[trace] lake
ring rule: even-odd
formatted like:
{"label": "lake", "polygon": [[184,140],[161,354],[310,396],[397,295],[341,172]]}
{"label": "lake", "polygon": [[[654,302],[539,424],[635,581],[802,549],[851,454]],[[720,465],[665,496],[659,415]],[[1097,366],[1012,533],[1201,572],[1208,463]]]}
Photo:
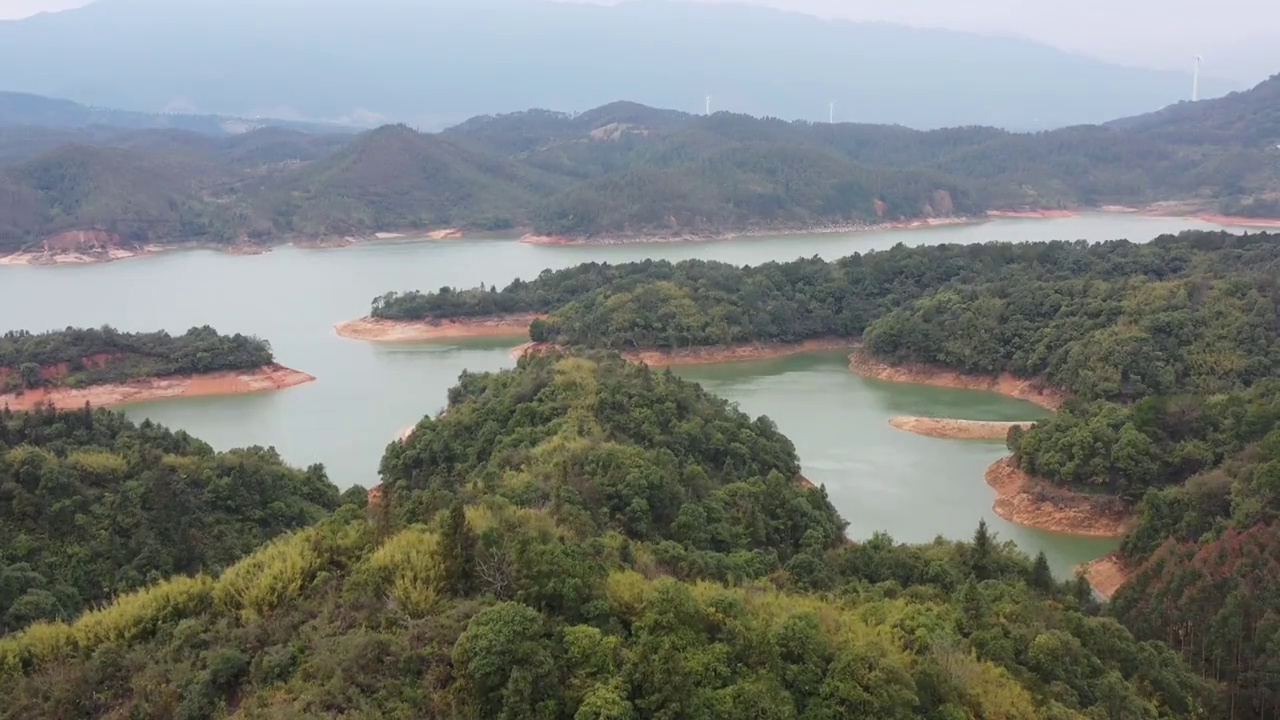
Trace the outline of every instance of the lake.
{"label": "lake", "polygon": [[[372,298],[387,291],[498,284],[586,261],[701,258],[748,265],[819,255],[828,259],[895,245],[1067,239],[1147,241],[1162,233],[1218,227],[1194,220],[1114,214],[1088,214],[1064,219],[1007,219],[976,225],[838,235],[798,235],[700,243],[643,244],[599,247],[526,245],[507,239],[378,242],[337,249],[280,248],[261,256],[238,256],[203,250],[169,252],[110,264],[42,267],[0,267],[0,329],[44,330],[109,324],[123,330],[180,332],[199,324],[270,339],[279,362],[317,376],[319,381],[282,392],[249,396],[170,400],[124,407],[133,419],[147,418],[188,431],[221,449],[249,445],[275,446],[292,465],[324,464],[339,487],[376,484],[380,454],[402,429],[443,408],[447,391],[462,370],[496,370],[513,365],[507,353],[515,341],[493,340],[386,346],[341,339],[333,331],[334,323],[366,315]],[[1073,538],[1019,528],[995,517],[981,470],[1004,452],[1000,442],[929,439],[894,430],[885,424],[893,414],[1016,420],[1042,416],[1033,405],[990,394],[865,381],[848,373],[841,354],[822,353],[774,361],[682,369],[683,375],[736,402],[750,414],[768,414],[797,445],[806,476],[826,486],[856,540],[882,529],[902,541],[927,541],[936,535],[967,538],[983,516],[1005,538],[1032,552],[1044,549],[1058,573],[1116,547],[1114,541]]]}

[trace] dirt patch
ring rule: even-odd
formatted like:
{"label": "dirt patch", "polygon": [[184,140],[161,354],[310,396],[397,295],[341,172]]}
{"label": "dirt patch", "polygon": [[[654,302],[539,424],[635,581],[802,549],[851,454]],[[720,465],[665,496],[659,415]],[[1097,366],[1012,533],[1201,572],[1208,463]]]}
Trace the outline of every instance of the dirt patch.
{"label": "dirt patch", "polygon": [[75,409],[87,404],[100,407],[180,397],[245,394],[279,390],[314,381],[313,376],[278,365],[269,365],[255,370],[218,372],[188,376],[175,376],[139,379],[121,383],[104,384],[81,388],[52,387],[29,390],[20,394],[0,395],[0,407],[7,406],[14,410],[29,410],[41,404],[50,404],[60,409]]}
{"label": "dirt patch", "polygon": [[510,337],[527,336],[530,323],[546,315],[532,313],[438,320],[410,321],[387,320],[369,317],[336,324],[335,329],[338,335],[352,339],[379,342],[416,342],[454,338],[479,337]]}
{"label": "dirt patch", "polygon": [[1076,211],[1061,209],[1007,209],[1005,210],[992,210],[987,212],[988,217],[995,218],[1031,218],[1038,219],[1067,218],[1076,216]]}
{"label": "dirt patch", "polygon": [[[672,350],[655,349],[624,351],[620,353],[627,361],[640,362],[655,367],[685,366],[780,358],[810,352],[833,350],[846,350],[857,345],[856,341],[845,338],[818,338],[795,343],[755,343],[736,345],[707,346]],[[524,355],[559,348],[556,344],[529,342],[514,348],[511,352],[511,357],[517,360]]]}
{"label": "dirt patch", "polygon": [[169,249],[163,246],[146,246],[137,248],[111,248],[87,251],[56,251],[20,252],[0,257],[0,266],[13,265],[38,265],[83,264],[106,262],[144,256]]}
{"label": "dirt patch", "polygon": [[1124,560],[1119,552],[1113,552],[1082,565],[1081,570],[1090,584],[1097,593],[1105,599],[1110,600],[1118,589],[1129,580],[1133,573],[1132,569]]}
{"label": "dirt patch", "polygon": [[1012,458],[1003,458],[989,466],[985,474],[986,483],[995,490],[997,495],[993,508],[1000,517],[1016,524],[1058,533],[1096,537],[1121,537],[1131,526],[1134,519],[1130,507],[1118,498],[1077,493],[1032,478],[1015,465]]}
{"label": "dirt patch", "polygon": [[889,424],[896,429],[936,438],[959,439],[981,439],[1004,440],[1012,427],[1028,428],[1035,424],[1033,421],[1011,422],[918,417],[912,416],[891,417]]}
{"label": "dirt patch", "polygon": [[559,245],[618,245],[651,243],[702,242],[728,240],[740,238],[822,234],[848,234],[906,229],[916,229],[981,223],[985,219],[963,216],[933,217],[873,223],[844,223],[795,227],[790,226],[750,228],[728,231],[679,231],[660,233],[641,233],[622,235],[576,236],[528,234],[520,238],[520,242],[528,244]]}
{"label": "dirt patch", "polygon": [[876,358],[862,348],[849,355],[849,367],[852,372],[863,377],[886,381],[911,383],[942,387],[988,391],[1028,401],[1050,410],[1057,410],[1069,396],[1065,391],[1049,386],[1038,380],[1018,377],[1008,373],[996,375],[982,375],[965,373],[939,366],[914,363],[892,364]]}

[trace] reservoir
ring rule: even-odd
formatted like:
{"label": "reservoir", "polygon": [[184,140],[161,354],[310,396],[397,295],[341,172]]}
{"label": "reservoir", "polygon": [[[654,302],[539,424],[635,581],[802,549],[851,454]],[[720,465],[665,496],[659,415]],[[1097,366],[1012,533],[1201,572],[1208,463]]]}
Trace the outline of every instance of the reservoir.
{"label": "reservoir", "polygon": [[[1088,214],[1062,219],[1004,219],[976,225],[838,235],[794,235],[713,242],[592,246],[534,246],[503,238],[432,241],[394,240],[334,249],[279,248],[260,256],[239,256],[204,250],[168,252],[109,264],[42,267],[0,267],[0,331],[111,325],[122,330],[182,332],[195,325],[212,325],[221,332],[255,334],[271,342],[279,363],[317,376],[317,382],[270,394],[173,400],[124,407],[134,420],[148,418],[204,439],[220,449],[250,445],[274,446],[291,465],[324,464],[339,487],[376,484],[378,462],[385,448],[406,427],[444,407],[447,390],[463,370],[486,371],[512,366],[508,351],[520,338],[409,345],[378,345],[338,338],[332,325],[367,314],[371,299],[388,291],[505,283],[584,262],[698,258],[750,265],[819,255],[827,259],[896,245],[1065,239],[1146,241],[1164,233],[1217,227],[1194,220],[1118,214]],[[923,542],[935,537],[966,538],[983,517],[999,535],[1032,553],[1044,549],[1058,574],[1116,547],[1116,541],[1068,537],[1013,526],[990,510],[994,495],[982,479],[983,468],[1006,453],[1001,442],[930,439],[895,430],[886,423],[895,414],[994,420],[1036,419],[1045,413],[1031,404],[991,394],[868,381],[848,373],[842,353],[818,353],[778,360],[679,369],[680,374],[733,401],[751,415],[768,414],[796,444],[807,477],[826,488],[855,540],[884,530],[900,541]]]}

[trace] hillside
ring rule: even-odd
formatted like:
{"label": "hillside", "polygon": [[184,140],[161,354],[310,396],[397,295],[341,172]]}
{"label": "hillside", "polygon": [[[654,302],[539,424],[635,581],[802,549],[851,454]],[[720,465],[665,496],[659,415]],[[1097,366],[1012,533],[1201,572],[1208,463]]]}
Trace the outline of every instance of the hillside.
{"label": "hillside", "polygon": [[536,199],[564,185],[559,179],[489,153],[478,152],[433,135],[420,134],[404,126],[387,126],[360,136],[330,156],[287,175],[277,187],[267,186],[258,202],[276,220],[276,231],[312,237],[370,233],[377,230],[422,229],[441,227],[504,228],[525,220]]}
{"label": "hillside", "polygon": [[61,232],[88,230],[103,236],[95,244],[115,246],[136,246],[168,240],[198,240],[211,236],[225,237],[225,227],[214,218],[224,212],[207,202],[204,190],[233,178],[228,169],[194,155],[74,144],[61,147],[30,160],[0,169],[12,213],[4,215],[9,224],[0,240],[0,248],[15,250],[28,248],[55,249],[64,241]]}
{"label": "hillside", "polygon": [[1103,126],[1081,126],[1040,133],[1017,133],[976,126],[922,132],[898,126],[793,122],[721,112],[706,117],[618,102],[578,115],[537,110],[476,118],[441,133],[428,135],[397,124],[354,136],[316,136],[276,127],[219,138],[181,130],[0,128],[0,202],[9,210],[0,220],[0,250],[41,250],[65,230],[105,233],[105,243],[197,242],[231,244],[334,240],[398,231],[530,229],[536,234],[595,240],[724,235],[753,230],[781,231],[981,215],[989,210],[1079,208],[1174,201],[1200,212],[1280,218],[1280,150],[1241,137],[1268,137],[1280,113],[1273,79],[1245,93],[1195,104],[1196,120],[1178,108]]}
{"label": "hillside", "polygon": [[1109,125],[1126,130],[1142,132],[1152,137],[1189,145],[1236,145],[1260,149],[1280,142],[1280,73],[1245,92],[1235,92],[1214,101],[1182,102],[1159,111],[1135,117],[1112,121]]}
{"label": "hillside", "polygon": [[[1133,579],[1114,595],[1115,615],[1143,637],[1171,642],[1205,675],[1229,684],[1233,696],[1254,710],[1238,717],[1264,718],[1279,697],[1259,669],[1276,663],[1278,599],[1274,586],[1280,564],[1273,543],[1280,517],[1280,235],[1188,232],[1143,244],[1115,241],[897,247],[829,262],[816,258],[746,267],[703,261],[585,264],[514,282],[500,291],[486,288],[386,295],[375,300],[371,315],[396,321],[526,312],[547,315],[530,323],[531,340],[576,348],[675,350],[736,344],[785,343],[825,337],[861,338],[864,356],[897,368],[941,368],[981,382],[1010,376],[1032,386],[1047,386],[1068,399],[1055,415],[1006,438],[1016,467],[1045,485],[1131,507],[1134,519],[1121,541],[1120,573]],[[1213,629],[1230,620],[1230,641]]]}
{"label": "hillside", "polygon": [[[147,422],[137,426],[122,415],[102,410],[52,411],[15,414],[0,409],[0,564],[0,637],[38,621],[69,620],[117,595],[135,591],[168,576],[220,571],[279,534],[312,524],[338,506],[338,492],[318,466],[304,471],[285,466],[274,451],[259,448],[216,453],[203,441]],[[42,476],[58,478],[56,482],[32,481]]]}
{"label": "hillside", "polygon": [[[99,106],[156,109],[171,107],[246,117],[286,113],[312,119],[377,118],[436,130],[474,116],[538,107],[577,112],[626,97],[651,106],[700,110],[708,93],[716,109],[786,118],[827,119],[827,102],[836,100],[840,119],[926,128],[978,125],[1037,130],[1112,119],[1157,109],[1187,96],[1187,74],[1113,65],[1017,39],[871,23],[833,22],[800,14],[743,5],[682,2],[626,2],[610,6],[542,0],[437,0],[426,5],[398,0],[328,0],[320,13],[306,0],[274,0],[270,5],[246,0],[100,0],[87,8],[0,24],[0,88],[69,97]],[[1202,86],[1208,98],[1238,88],[1206,78]],[[502,37],[504,58],[483,57],[475,51]],[[44,58],[39,73],[25,71],[32,56]],[[423,68],[449,68],[449,72],[424,72]]]}
{"label": "hillside", "polygon": [[797,478],[795,449],[767,418],[753,419],[693,384],[606,356],[544,355],[501,373],[465,373],[450,393],[447,413],[423,419],[409,438],[390,445],[380,467],[384,483],[365,512],[347,505],[317,524],[277,539],[219,574],[172,577],[67,623],[38,623],[0,639],[0,717],[294,717],[634,719],[818,718],[1068,720],[1185,720],[1213,716],[1224,699],[1213,684],[1195,677],[1162,642],[1136,641],[1123,627],[1102,616],[1079,582],[1056,583],[1043,556],[1031,561],[978,525],[972,542],[901,546],[881,534],[858,547],[841,542],[843,524],[821,490]]}

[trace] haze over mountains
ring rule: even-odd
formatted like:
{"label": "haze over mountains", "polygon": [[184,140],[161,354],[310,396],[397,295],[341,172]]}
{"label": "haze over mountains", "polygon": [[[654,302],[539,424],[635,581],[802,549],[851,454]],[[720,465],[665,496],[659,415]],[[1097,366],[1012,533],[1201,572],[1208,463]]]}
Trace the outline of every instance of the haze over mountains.
{"label": "haze over mountains", "polygon": [[[976,124],[1035,130],[1145,113],[1189,96],[1189,74],[1123,67],[1072,55],[1027,41],[877,24],[836,22],[756,7],[649,1],[606,7],[525,0],[318,0],[186,0],[100,0],[86,8],[0,23],[0,87],[111,107],[337,121],[368,125],[400,120],[425,129],[437,129],[479,114],[509,112],[531,107],[579,111],[624,98],[654,106],[701,111],[705,94],[712,94],[714,109],[787,118],[825,119],[832,100],[839,120],[930,128]],[[1236,88],[1206,77],[1202,86],[1206,98]]]}

